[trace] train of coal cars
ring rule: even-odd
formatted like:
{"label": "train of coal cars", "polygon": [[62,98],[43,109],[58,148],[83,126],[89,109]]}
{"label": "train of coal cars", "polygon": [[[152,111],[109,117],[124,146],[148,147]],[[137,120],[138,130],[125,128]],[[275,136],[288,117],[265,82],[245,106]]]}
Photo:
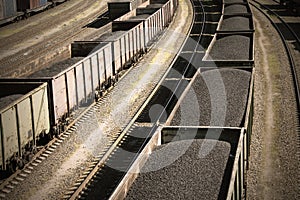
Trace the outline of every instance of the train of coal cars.
{"label": "train of coal cars", "polygon": [[[0,80],[1,101],[0,112],[0,133],[1,137],[0,148],[0,170],[5,171],[13,171],[17,167],[21,167],[40,140],[51,135],[59,134],[59,132],[64,130],[65,125],[69,122],[70,115],[80,107],[89,105],[106,89],[111,86],[117,81],[119,72],[127,67],[146,51],[150,43],[171,21],[177,6],[177,0],[152,0],[143,2],[143,6],[131,11],[131,17],[121,20],[122,17],[112,22],[112,33],[106,34],[100,37],[98,41],[88,42],[75,42],[72,46],[72,57],[80,56],[74,64],[73,58],[69,58],[67,63],[61,64],[55,67],[47,69],[34,73],[28,77],[12,79],[8,78],[4,78]],[[138,15],[133,17],[133,13]],[[137,17],[140,15],[144,17]]]}
{"label": "train of coal cars", "polygon": [[[249,165],[248,161],[252,129],[254,76],[255,71],[254,62],[254,30],[252,13],[247,0],[220,0],[216,7],[220,7],[221,16],[216,13],[215,17],[219,17],[217,29],[212,33],[213,38],[208,47],[198,53],[205,54],[188,61],[190,66],[198,70],[177,102],[165,125],[155,133],[148,145],[140,155],[140,160],[150,156],[143,168],[137,161],[126,176],[129,177],[132,172],[140,172],[135,182],[131,182],[132,177],[128,178],[128,182],[124,182],[124,192],[128,192],[126,199],[139,199],[145,196],[151,199],[233,199],[247,199],[246,187],[247,183],[246,176],[247,169]],[[212,1],[202,1],[205,10],[210,8]],[[175,69],[185,66],[184,62]],[[150,146],[159,145],[154,150]],[[214,14],[207,11],[207,15]],[[127,185],[132,185],[133,186],[128,189]],[[137,135],[134,131],[131,135]]]}
{"label": "train of coal cars", "polygon": [[67,0],[0,0],[0,25],[3,24],[10,22],[19,20],[25,17],[25,18],[29,17],[32,13],[38,12],[46,9],[59,3],[66,1]]}

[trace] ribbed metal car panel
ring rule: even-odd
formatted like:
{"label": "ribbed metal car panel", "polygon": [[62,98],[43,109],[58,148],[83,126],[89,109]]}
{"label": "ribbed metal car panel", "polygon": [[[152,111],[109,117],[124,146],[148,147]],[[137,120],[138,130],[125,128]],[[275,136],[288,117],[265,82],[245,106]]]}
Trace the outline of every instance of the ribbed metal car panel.
{"label": "ribbed metal car panel", "polygon": [[0,152],[1,169],[6,170],[6,164],[11,157],[15,155],[22,156],[23,150],[27,144],[36,145],[36,139],[43,133],[47,134],[50,130],[50,124],[47,89],[47,83],[34,83],[30,82],[26,83],[22,82],[0,82],[1,92],[1,97],[4,97],[16,94],[21,96],[4,107],[0,110],[0,131],[1,137]]}

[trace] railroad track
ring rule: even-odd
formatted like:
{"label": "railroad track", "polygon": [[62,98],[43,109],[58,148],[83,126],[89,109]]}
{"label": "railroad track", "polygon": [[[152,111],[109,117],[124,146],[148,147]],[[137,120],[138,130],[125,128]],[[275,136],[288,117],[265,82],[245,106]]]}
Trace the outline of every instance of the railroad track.
{"label": "railroad track", "polygon": [[[249,4],[253,6],[256,9],[265,15],[274,27],[280,36],[287,54],[292,73],[293,83],[295,92],[297,107],[297,118],[299,124],[300,116],[300,84],[299,86],[300,80],[300,64],[295,61],[296,58],[294,57],[293,53],[294,49],[289,45],[293,40],[295,44],[295,46],[300,46],[300,40],[296,33],[295,32],[283,18],[270,8],[255,0],[251,0],[253,1],[249,1]],[[279,26],[276,21],[276,19],[280,21],[280,22],[284,26]],[[300,136],[299,127],[297,127],[298,134],[298,138],[300,138]]]}
{"label": "railroad track", "polygon": [[[22,66],[30,64],[33,60],[37,59],[41,55],[46,55],[46,53],[53,52],[64,45],[60,45],[69,43],[73,41],[75,37],[85,32],[88,28],[87,24],[89,24],[98,17],[100,12],[100,18],[108,19],[108,11],[107,7],[103,9],[98,13],[95,13],[89,17],[85,18],[81,23],[77,23],[70,29],[66,31],[61,32],[58,34],[53,34],[51,38],[51,44],[47,40],[41,43],[39,43],[31,47],[22,50],[16,54],[12,55],[6,57],[0,61],[1,71],[1,76],[12,76],[13,73],[16,73],[16,69],[18,69]],[[13,75],[18,77],[18,74]]]}
{"label": "railroad track", "polygon": [[[218,17],[216,17],[214,22],[212,15],[221,15],[221,4],[214,5],[215,1],[204,1],[194,0],[192,2],[194,11],[193,14],[193,23],[185,42],[182,46],[179,55],[173,61],[173,63],[149,97],[130,122],[123,130],[118,137],[104,155],[99,155],[88,169],[83,172],[80,178],[69,191],[66,192],[64,198],[67,199],[81,199],[79,198],[91,199],[95,198],[102,199],[108,199],[112,196],[117,195],[116,189],[119,185],[153,135],[160,125],[166,122],[167,117],[165,115],[169,115],[172,111],[174,106],[188,84],[189,81],[196,71],[198,67],[191,64],[196,62],[194,61],[204,55],[204,50],[211,41],[213,29],[217,28]],[[162,107],[153,108],[158,103]]]}

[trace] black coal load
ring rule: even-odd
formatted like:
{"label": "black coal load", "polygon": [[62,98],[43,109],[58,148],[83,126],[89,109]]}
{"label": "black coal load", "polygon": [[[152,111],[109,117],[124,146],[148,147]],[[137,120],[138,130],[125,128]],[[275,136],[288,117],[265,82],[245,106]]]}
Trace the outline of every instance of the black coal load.
{"label": "black coal load", "polygon": [[[223,177],[230,152],[230,144],[226,142],[198,139],[200,140],[189,140],[173,142],[159,146],[150,156],[138,177],[129,190],[125,200],[138,200],[145,199],[150,200],[165,199],[218,199]],[[209,145],[215,145],[207,155],[203,153]],[[162,163],[166,162],[167,163],[170,158],[175,160],[163,168]]]}
{"label": "black coal load", "polygon": [[231,4],[233,5],[229,5],[225,6],[224,10],[224,14],[243,14],[248,13],[248,10],[246,5],[242,4]]}
{"label": "black coal load", "polygon": [[242,126],[242,122],[246,111],[247,102],[250,84],[251,74],[250,72],[244,70],[224,68],[222,69],[216,69],[203,72],[197,76],[192,86],[189,90],[175,114],[171,122],[171,126],[210,126],[233,127],[238,127]]}

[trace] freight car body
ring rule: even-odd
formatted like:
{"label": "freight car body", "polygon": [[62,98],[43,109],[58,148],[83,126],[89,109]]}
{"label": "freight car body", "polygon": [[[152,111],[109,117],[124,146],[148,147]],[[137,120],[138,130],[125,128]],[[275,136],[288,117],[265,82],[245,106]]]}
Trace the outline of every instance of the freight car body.
{"label": "freight car body", "polygon": [[64,126],[68,123],[68,119],[72,113],[80,107],[90,105],[94,100],[96,92],[109,84],[111,79],[113,76],[113,72],[111,52],[111,47],[110,43],[100,43],[97,46],[98,50],[84,58],[80,57],[78,58],[74,57],[53,65],[41,71],[34,73],[28,77],[29,82],[31,80],[46,82],[48,83],[49,95],[49,104],[51,124],[56,135],[66,127]]}
{"label": "freight car body", "polygon": [[143,36],[144,44],[145,48],[147,48],[151,40],[152,40],[163,30],[162,15],[162,10],[157,8],[157,9],[138,8],[135,12],[131,12],[131,15],[128,14],[126,17],[119,18],[114,21],[119,23],[123,21],[123,23],[130,22],[142,22],[143,24],[143,30],[144,28]]}
{"label": "freight car body", "polygon": [[176,9],[177,5],[176,1],[171,1],[162,0],[158,1],[150,1],[150,5],[146,2],[140,7],[131,11],[124,15],[114,20],[113,25],[113,31],[120,30],[126,30],[124,28],[131,24],[138,23],[143,23],[143,32],[142,39],[144,43],[143,46],[143,50],[139,52],[147,51],[147,49],[151,43],[163,30],[171,21]]}
{"label": "freight car body", "polygon": [[[126,200],[135,199],[140,199],[146,196],[150,199],[175,199],[177,198],[182,199],[186,198],[191,199],[241,199],[243,195],[242,188],[245,182],[243,161],[245,156],[244,151],[244,142],[245,131],[243,128],[197,127],[180,127],[166,126],[156,131],[139,158],[140,162],[135,162],[126,175],[123,181],[123,185],[115,190],[119,193],[127,193]],[[133,181],[137,175],[137,180]]]}
{"label": "freight car body", "polygon": [[125,66],[125,68],[134,62],[137,61],[138,57],[142,55],[145,51],[144,38],[144,30],[142,22],[132,22],[114,21],[112,24],[112,33],[102,35],[98,40],[102,42],[109,42],[111,45],[111,52],[112,58],[113,63],[114,75],[117,75]]}
{"label": "freight car body", "polygon": [[50,131],[50,127],[48,103],[47,83],[21,82],[1,82],[0,85],[1,96],[0,103],[0,134],[1,138],[0,145],[0,170],[6,170],[13,171],[16,167],[16,165],[22,168],[23,162],[22,160],[26,158],[26,153],[33,151],[36,147],[37,141]]}

